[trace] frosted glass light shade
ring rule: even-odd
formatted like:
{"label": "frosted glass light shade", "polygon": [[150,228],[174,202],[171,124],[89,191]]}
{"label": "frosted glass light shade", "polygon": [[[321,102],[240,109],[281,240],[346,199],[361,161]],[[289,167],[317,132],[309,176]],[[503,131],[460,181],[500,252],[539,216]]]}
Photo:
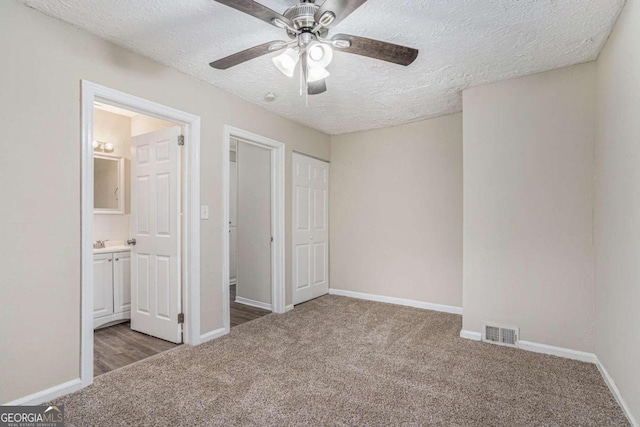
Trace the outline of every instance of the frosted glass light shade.
{"label": "frosted glass light shade", "polygon": [[289,77],[293,77],[294,72],[297,64],[299,60],[299,55],[297,51],[291,48],[287,48],[282,54],[277,56],[272,59],[276,67],[284,74]]}
{"label": "frosted glass light shade", "polygon": [[333,56],[333,51],[330,45],[325,44],[317,42],[312,42],[309,46],[307,50],[307,56],[308,60],[309,68],[313,69],[316,68],[325,68],[331,63]]}
{"label": "frosted glass light shade", "polygon": [[325,79],[325,78],[329,77],[330,74],[326,69],[322,68],[310,68],[309,71],[308,78],[308,82],[314,82]]}

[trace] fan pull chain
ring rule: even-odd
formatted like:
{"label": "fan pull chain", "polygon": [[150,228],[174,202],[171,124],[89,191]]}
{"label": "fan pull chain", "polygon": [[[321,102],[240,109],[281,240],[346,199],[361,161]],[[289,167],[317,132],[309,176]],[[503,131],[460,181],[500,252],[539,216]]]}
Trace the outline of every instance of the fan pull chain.
{"label": "fan pull chain", "polygon": [[303,74],[302,65],[302,61],[299,61],[300,69],[300,78],[299,91],[299,95],[302,96],[303,92]]}

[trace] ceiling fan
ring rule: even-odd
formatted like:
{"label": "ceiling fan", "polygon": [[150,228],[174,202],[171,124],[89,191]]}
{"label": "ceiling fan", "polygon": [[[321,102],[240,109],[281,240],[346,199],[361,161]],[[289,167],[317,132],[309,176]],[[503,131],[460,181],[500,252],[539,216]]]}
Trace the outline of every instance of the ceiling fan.
{"label": "ceiling fan", "polygon": [[325,0],[320,7],[315,0],[302,0],[297,4],[287,9],[282,15],[253,0],[215,0],[220,3],[255,17],[267,23],[285,30],[290,41],[272,41],[237,53],[210,63],[211,67],[223,70],[272,52],[284,50],[282,54],[272,59],[279,70],[289,77],[293,77],[296,67],[300,66],[301,92],[305,86],[307,95],[321,94],[327,90],[326,79],[330,74],[325,68],[331,63],[333,56],[333,49],[344,52],[368,57],[401,65],[408,66],[418,57],[418,50],[394,44],[352,35],[337,34],[328,39],[328,34],[331,28],[346,18],[368,0]]}

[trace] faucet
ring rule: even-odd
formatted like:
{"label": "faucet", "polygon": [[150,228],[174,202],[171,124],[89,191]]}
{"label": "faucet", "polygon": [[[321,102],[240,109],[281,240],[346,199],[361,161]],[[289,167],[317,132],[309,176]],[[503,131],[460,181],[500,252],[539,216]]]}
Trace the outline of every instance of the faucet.
{"label": "faucet", "polygon": [[105,248],[105,242],[109,240],[110,239],[105,239],[107,240],[98,240],[93,243],[93,248],[96,249],[101,249]]}

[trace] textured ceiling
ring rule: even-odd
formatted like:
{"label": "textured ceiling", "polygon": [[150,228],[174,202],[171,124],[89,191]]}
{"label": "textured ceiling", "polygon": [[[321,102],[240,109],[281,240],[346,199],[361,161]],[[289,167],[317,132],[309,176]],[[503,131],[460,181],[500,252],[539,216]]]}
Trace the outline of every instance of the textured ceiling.
{"label": "textured ceiling", "polygon": [[[411,66],[405,67],[338,52],[329,68],[328,92],[309,98],[309,107],[299,95],[298,78],[286,78],[272,64],[270,54],[225,71],[215,70],[207,65],[211,61],[271,40],[284,39],[284,31],[210,0],[20,0],[29,6],[73,24],[106,39],[263,106],[273,112],[330,134],[391,126],[462,110],[461,89],[584,62],[596,59],[612,28],[625,0],[370,0],[337,26],[332,32],[359,35],[418,48],[421,54]],[[296,0],[260,0],[264,4],[281,13]],[[268,91],[277,94],[277,100],[268,104],[263,98]]]}

